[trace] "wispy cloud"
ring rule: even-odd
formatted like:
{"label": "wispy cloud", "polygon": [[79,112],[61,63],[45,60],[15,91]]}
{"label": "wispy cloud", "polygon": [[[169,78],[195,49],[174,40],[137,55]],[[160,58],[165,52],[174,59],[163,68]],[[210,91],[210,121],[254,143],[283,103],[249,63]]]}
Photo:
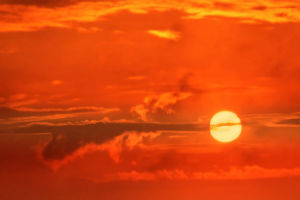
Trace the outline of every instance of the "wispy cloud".
{"label": "wispy cloud", "polygon": [[120,159],[120,155],[124,149],[126,149],[131,150],[138,146],[139,148],[143,147],[143,143],[148,140],[149,141],[153,140],[161,134],[160,132],[138,132],[140,133],[134,132],[125,132],[121,135],[116,137],[112,140],[102,145],[102,149],[108,151],[112,159],[117,163],[118,163]]}
{"label": "wispy cloud", "polygon": [[[120,108],[109,108],[90,106],[82,106],[62,108],[39,108],[25,107],[23,102],[16,105],[21,107],[0,107],[0,124],[15,124],[22,123],[22,126],[29,126],[33,124],[45,124],[50,123],[49,121],[57,120],[59,119],[63,121],[54,124],[68,124],[77,123],[81,124],[81,122],[86,120],[82,120],[75,122],[65,122],[65,120],[76,117],[84,116],[88,114],[94,114],[96,113],[100,115],[105,115],[111,113],[120,111]],[[100,119],[96,119],[97,121]]]}
{"label": "wispy cloud", "polygon": [[146,121],[148,120],[149,115],[157,113],[160,111],[167,114],[171,114],[175,112],[173,108],[174,105],[183,100],[186,99],[192,95],[191,93],[187,92],[167,92],[169,93],[164,93],[157,95],[151,95],[144,98],[144,102],[145,103],[134,106],[131,108],[131,112],[138,114],[141,120]]}
{"label": "wispy cloud", "polygon": [[16,108],[14,109],[18,111],[29,112],[39,113],[44,112],[83,112],[96,111],[104,113],[115,112],[121,110],[118,108],[108,108],[92,106],[79,106],[75,107],[59,108],[38,108],[22,107]]}
{"label": "wispy cloud", "polygon": [[161,38],[172,40],[178,40],[180,38],[180,34],[177,32],[169,30],[148,30],[147,32],[150,34],[155,36]]}
{"label": "wispy cloud", "polygon": [[300,123],[299,112],[294,112],[296,113],[274,113],[254,114],[248,114],[242,115],[243,120],[246,124],[251,125],[259,125],[267,127],[293,127],[295,128],[300,127]]}

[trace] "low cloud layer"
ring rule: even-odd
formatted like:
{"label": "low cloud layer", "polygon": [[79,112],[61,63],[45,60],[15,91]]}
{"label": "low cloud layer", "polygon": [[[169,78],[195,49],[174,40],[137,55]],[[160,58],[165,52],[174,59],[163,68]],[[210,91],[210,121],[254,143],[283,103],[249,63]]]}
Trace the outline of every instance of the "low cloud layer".
{"label": "low cloud layer", "polygon": [[[10,130],[13,133],[43,133],[47,132],[52,134],[52,138],[48,144],[44,147],[42,153],[42,157],[47,160],[62,160],[66,157],[72,154],[82,147],[89,144],[103,144],[112,140],[127,132],[135,132],[135,134],[130,134],[129,141],[133,141],[135,137],[135,139],[139,139],[144,138],[145,134],[158,131],[167,130],[184,130],[193,131],[197,130],[200,131],[205,127],[200,125],[194,124],[164,124],[146,123],[148,124],[140,123],[95,123],[97,124],[81,125],[57,126],[37,125],[29,126],[31,127],[18,128]],[[3,130],[4,132],[8,132],[8,130]],[[133,142],[129,142],[129,145]]]}
{"label": "low cloud layer", "polygon": [[136,181],[142,181],[165,180],[238,180],[261,179],[272,178],[291,177],[300,176],[300,168],[295,168],[269,169],[254,165],[252,166],[245,166],[239,169],[234,167],[228,170],[213,171],[203,172],[194,172],[190,173],[182,170],[170,170],[172,171],[165,170],[161,170],[154,172],[139,172],[135,171],[125,172],[119,172],[114,178],[117,180],[129,181],[127,180]]}
{"label": "low cloud layer", "polygon": [[[207,124],[176,124],[154,123],[128,123],[98,122],[94,124],[84,125],[64,125],[60,126],[50,125],[33,125],[26,127],[16,127],[5,131],[6,135],[25,135],[47,133],[51,136],[36,148],[38,155],[39,161],[49,167],[57,173],[64,173],[75,166],[72,173],[80,173],[80,176],[89,181],[95,182],[130,181],[189,180],[238,180],[263,179],[289,177],[300,177],[300,171],[297,166],[298,148],[298,143],[296,139],[298,132],[296,127],[291,128],[284,138],[276,136],[277,127],[260,126],[258,131],[245,125],[241,138],[229,145],[220,144],[211,138]],[[276,148],[276,141],[279,141],[281,146],[285,146],[284,151]],[[94,166],[97,168],[85,171],[87,166]],[[259,134],[263,129],[264,135]],[[245,144],[245,135],[248,139]],[[289,118],[293,115],[285,117]]]}

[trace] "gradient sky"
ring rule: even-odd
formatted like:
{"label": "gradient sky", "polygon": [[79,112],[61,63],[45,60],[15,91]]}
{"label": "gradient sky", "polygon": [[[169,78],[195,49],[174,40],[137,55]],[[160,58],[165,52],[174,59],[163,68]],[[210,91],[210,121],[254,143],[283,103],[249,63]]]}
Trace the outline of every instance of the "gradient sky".
{"label": "gradient sky", "polygon": [[[298,200],[300,196],[300,43],[300,4],[298,0],[225,1],[201,0],[37,0],[2,0],[0,7],[0,200],[16,199],[31,200],[49,199],[67,200],[100,199],[115,200],[163,199],[182,200],[215,199],[246,200]],[[211,117],[220,110],[234,111],[242,120],[242,134],[236,141],[224,144],[216,141],[210,136],[209,125]]]}

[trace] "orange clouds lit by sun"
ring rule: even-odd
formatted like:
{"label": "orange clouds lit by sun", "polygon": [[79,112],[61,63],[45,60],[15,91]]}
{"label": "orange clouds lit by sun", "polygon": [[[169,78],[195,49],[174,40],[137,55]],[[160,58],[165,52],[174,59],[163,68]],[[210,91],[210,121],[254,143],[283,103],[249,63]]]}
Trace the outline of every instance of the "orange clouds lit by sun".
{"label": "orange clouds lit by sun", "polygon": [[246,199],[253,200],[300,200],[300,142],[299,138],[300,124],[300,28],[300,0],[255,0],[251,1],[223,0],[55,0],[2,0],[0,7],[0,200],[54,200],[112,200],[116,199],[129,200],[183,200],[215,199],[236,200]]}

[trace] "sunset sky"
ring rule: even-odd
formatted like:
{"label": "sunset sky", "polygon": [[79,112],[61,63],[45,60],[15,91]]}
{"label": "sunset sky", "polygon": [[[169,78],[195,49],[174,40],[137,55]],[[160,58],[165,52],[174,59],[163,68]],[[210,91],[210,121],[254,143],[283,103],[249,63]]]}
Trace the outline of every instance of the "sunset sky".
{"label": "sunset sky", "polygon": [[[300,200],[300,194],[300,4],[299,0],[254,0],[250,1],[178,0],[1,0],[0,5],[0,200],[68,200],[100,199],[107,200],[220,200]],[[213,115],[222,110],[232,111],[241,119],[242,132],[236,140],[226,143],[216,141],[210,134],[210,121]]]}

